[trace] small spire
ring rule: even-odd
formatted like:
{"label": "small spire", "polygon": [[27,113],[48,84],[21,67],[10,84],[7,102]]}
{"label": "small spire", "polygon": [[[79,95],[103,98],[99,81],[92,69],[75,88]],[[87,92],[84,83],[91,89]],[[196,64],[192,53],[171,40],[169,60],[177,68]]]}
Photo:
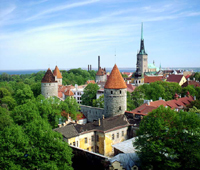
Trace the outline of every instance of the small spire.
{"label": "small spire", "polygon": [[143,40],[143,23],[142,21],[141,28],[141,40]]}

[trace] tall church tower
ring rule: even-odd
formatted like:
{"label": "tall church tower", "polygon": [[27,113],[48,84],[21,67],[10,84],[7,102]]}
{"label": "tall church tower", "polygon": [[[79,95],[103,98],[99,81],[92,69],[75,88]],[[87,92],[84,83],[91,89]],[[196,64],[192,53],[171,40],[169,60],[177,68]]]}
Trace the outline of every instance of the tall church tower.
{"label": "tall church tower", "polygon": [[136,85],[140,85],[144,83],[144,73],[147,72],[148,72],[148,55],[145,51],[144,43],[143,32],[143,24],[142,22],[141,29],[141,35],[140,50],[137,55],[137,59],[136,70],[135,74],[133,78],[133,83]]}
{"label": "tall church tower", "polygon": [[106,117],[110,117],[121,114],[123,115],[127,108],[127,87],[116,64],[115,64],[107,81],[104,87],[104,112]]}

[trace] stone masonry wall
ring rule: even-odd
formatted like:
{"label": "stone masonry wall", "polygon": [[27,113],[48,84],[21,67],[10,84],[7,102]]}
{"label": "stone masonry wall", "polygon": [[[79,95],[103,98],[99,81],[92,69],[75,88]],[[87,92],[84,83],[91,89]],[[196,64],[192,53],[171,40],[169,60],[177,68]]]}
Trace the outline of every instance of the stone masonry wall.
{"label": "stone masonry wall", "polygon": [[96,82],[106,82],[107,79],[107,75],[100,76],[96,75]]}
{"label": "stone masonry wall", "polygon": [[127,89],[104,89],[104,103],[105,117],[110,117],[121,114],[125,114],[124,113],[127,109]]}
{"label": "stone masonry wall", "polygon": [[104,109],[102,108],[92,107],[90,106],[80,105],[81,111],[87,118],[88,122],[93,122],[94,120],[98,120],[99,118],[102,119],[104,114]]}
{"label": "stone masonry wall", "polygon": [[58,96],[58,83],[56,82],[54,83],[41,83],[41,94],[46,98],[50,97],[51,96]]}

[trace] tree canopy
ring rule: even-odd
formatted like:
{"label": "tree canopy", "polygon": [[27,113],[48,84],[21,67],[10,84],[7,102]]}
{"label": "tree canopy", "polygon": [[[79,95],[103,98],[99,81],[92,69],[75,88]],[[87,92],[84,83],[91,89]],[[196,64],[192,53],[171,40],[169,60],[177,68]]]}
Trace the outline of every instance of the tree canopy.
{"label": "tree canopy", "polygon": [[84,105],[93,106],[93,100],[96,99],[96,94],[99,89],[99,86],[97,84],[93,84],[91,83],[87,85],[84,90],[84,94],[82,96],[82,104]]}
{"label": "tree canopy", "polygon": [[143,118],[140,124],[140,128],[137,132],[137,137],[134,145],[140,158],[143,169],[178,169],[185,170],[183,169],[192,170],[199,169],[200,155],[200,118],[199,114],[187,112],[177,112],[169,108],[165,108],[161,105],[159,108],[153,111]]}

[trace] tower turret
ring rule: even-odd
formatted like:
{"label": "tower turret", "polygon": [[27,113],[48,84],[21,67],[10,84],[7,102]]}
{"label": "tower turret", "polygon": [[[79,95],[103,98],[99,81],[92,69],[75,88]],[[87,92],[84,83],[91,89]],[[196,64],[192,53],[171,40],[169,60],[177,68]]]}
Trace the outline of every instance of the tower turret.
{"label": "tower turret", "polygon": [[60,72],[58,67],[56,66],[54,70],[53,74],[55,77],[55,79],[58,83],[58,85],[62,85],[62,76],[61,72]]}
{"label": "tower turret", "polygon": [[49,67],[48,69],[43,78],[42,77],[41,86],[41,94],[46,98],[50,97],[51,96],[56,96],[57,98],[58,94],[58,83],[55,79],[55,77]]}
{"label": "tower turret", "polygon": [[117,115],[122,114],[126,111],[127,107],[127,87],[116,64],[115,64],[107,81],[104,87],[104,108],[105,116],[108,117]]}

